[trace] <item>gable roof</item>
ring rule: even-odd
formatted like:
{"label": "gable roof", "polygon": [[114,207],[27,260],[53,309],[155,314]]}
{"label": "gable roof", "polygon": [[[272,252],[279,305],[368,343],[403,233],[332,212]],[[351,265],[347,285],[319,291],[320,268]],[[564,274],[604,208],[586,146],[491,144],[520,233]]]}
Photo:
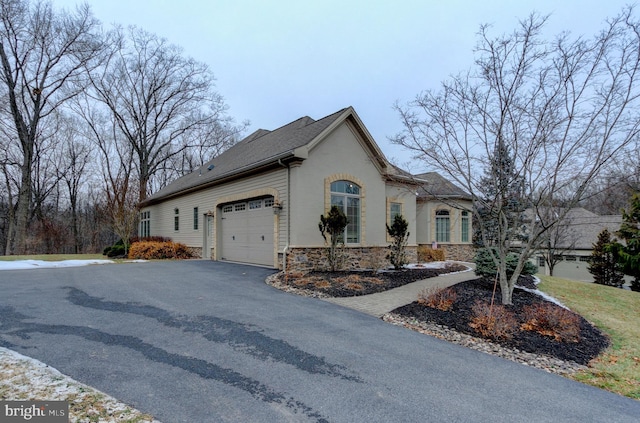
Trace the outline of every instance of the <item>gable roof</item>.
{"label": "gable roof", "polygon": [[374,163],[381,169],[386,169],[387,162],[379,148],[358,117],[352,107],[347,107],[318,120],[305,116],[274,130],[259,129],[193,172],[177,179],[167,186],[150,196],[139,205],[144,206],[150,205],[171,197],[225,182],[240,177],[272,168],[291,161],[306,159],[309,151],[340,123],[350,120],[372,153],[375,159]]}
{"label": "gable roof", "polygon": [[622,215],[598,215],[583,208],[576,207],[569,210],[566,216],[561,223],[560,235],[556,241],[555,249],[562,249],[591,250],[596,242],[599,234],[605,227],[614,236],[615,231],[619,230],[622,220]]}
{"label": "gable roof", "polygon": [[468,193],[448,180],[444,178],[436,172],[427,172],[413,176],[420,185],[417,192],[418,199],[422,200],[442,198],[445,199],[453,199],[472,200],[472,196]]}

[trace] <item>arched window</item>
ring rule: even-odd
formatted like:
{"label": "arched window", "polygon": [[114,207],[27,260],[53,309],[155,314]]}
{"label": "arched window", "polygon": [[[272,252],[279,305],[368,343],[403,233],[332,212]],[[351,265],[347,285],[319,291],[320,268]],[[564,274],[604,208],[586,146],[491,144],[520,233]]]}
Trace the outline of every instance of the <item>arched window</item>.
{"label": "arched window", "polygon": [[348,224],[345,229],[344,238],[346,244],[360,243],[361,200],[360,195],[360,186],[349,181],[343,180],[339,180],[331,183],[330,187],[331,195],[331,206],[336,205],[344,212],[348,219]]}
{"label": "arched window", "polygon": [[446,243],[450,242],[450,219],[448,210],[436,210],[436,241]]}

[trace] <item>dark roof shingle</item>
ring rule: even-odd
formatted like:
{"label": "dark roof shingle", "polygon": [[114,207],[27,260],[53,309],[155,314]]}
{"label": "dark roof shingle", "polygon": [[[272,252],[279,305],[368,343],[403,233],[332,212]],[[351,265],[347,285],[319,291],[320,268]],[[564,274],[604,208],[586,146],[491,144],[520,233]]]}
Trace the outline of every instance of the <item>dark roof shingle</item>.
{"label": "dark roof shingle", "polygon": [[420,186],[418,189],[418,198],[422,200],[436,198],[456,198],[460,199],[471,200],[472,196],[459,187],[435,172],[429,172],[415,175],[415,179],[420,182]]}
{"label": "dark roof shingle", "polygon": [[272,131],[260,129],[251,134],[218,156],[206,163],[197,170],[178,179],[147,198],[142,205],[152,204],[165,198],[202,186],[215,184],[215,182],[277,160],[292,155],[296,148],[307,145],[340,117],[348,108],[344,108],[317,121],[307,116],[303,117]]}

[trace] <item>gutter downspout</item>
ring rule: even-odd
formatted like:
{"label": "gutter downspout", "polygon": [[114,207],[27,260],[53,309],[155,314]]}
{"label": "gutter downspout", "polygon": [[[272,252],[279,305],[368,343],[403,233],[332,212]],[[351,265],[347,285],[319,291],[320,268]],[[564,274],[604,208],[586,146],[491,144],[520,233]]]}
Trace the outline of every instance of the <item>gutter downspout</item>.
{"label": "gutter downspout", "polygon": [[286,167],[287,171],[287,235],[286,244],[283,250],[283,271],[286,275],[287,267],[287,255],[290,245],[290,232],[291,224],[290,201],[291,196],[290,193],[290,167],[288,163],[286,165],[282,163],[282,159],[278,159],[278,164],[283,167]]}

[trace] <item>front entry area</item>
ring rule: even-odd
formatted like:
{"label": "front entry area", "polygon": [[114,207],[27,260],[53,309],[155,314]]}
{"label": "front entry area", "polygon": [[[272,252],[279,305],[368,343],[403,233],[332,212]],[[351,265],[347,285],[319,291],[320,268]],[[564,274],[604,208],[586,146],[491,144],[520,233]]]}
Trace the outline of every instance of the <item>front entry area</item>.
{"label": "front entry area", "polygon": [[265,197],[236,202],[222,205],[219,235],[219,243],[221,250],[219,257],[225,260],[270,266],[274,267],[274,218],[273,207],[274,201],[273,197]]}

